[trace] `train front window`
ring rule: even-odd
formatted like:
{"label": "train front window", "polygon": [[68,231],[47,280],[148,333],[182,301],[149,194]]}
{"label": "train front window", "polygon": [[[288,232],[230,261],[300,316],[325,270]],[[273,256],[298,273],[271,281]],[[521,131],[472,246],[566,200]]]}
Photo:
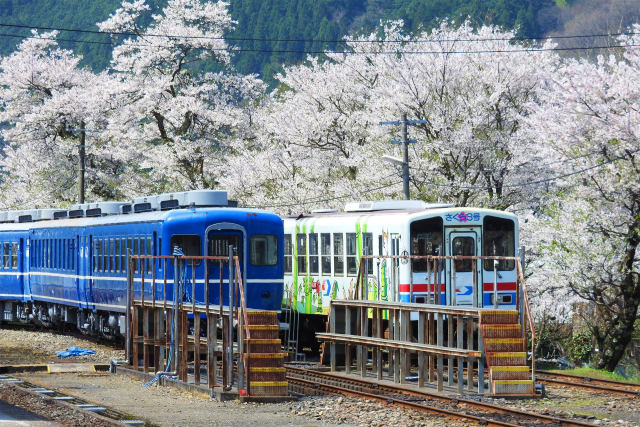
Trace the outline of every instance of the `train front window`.
{"label": "train front window", "polygon": [[[452,256],[475,256],[475,240],[473,237],[461,236],[453,238],[452,247]],[[455,259],[455,272],[472,272],[472,259]]]}
{"label": "train front window", "polygon": [[[507,256],[511,257],[515,256],[515,226],[514,221],[507,219],[490,216],[485,216],[483,223],[483,256],[496,256],[500,257]],[[512,271],[515,267],[515,262],[512,260],[499,260],[497,270],[502,271]],[[494,260],[490,259],[484,261],[484,270],[493,271]]]}
{"label": "train front window", "polygon": [[[439,217],[435,217],[416,221],[412,223],[410,227],[411,243],[411,255],[425,256],[434,255],[443,255],[441,248],[443,239],[443,220]],[[413,259],[413,272],[427,272],[427,259]]]}
{"label": "train front window", "polygon": [[277,264],[277,255],[278,251],[277,238],[275,235],[253,235],[250,239],[250,261],[253,266],[272,266]]}
{"label": "train front window", "polygon": [[[199,235],[172,235],[170,243],[171,245],[172,251],[176,246],[181,249],[185,256],[201,256],[201,239]],[[215,255],[220,255],[211,250],[213,248],[210,248],[210,255],[217,256]],[[199,265],[201,261],[196,261],[194,265]],[[228,252],[225,254],[219,254],[224,256],[228,256]],[[215,241],[211,240],[210,244]],[[193,264],[193,261],[188,264]]]}

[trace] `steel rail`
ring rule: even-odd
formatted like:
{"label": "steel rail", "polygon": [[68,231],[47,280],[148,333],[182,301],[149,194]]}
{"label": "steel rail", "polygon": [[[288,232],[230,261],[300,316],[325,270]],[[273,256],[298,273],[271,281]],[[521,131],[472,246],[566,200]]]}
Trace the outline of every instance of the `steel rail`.
{"label": "steel rail", "polygon": [[635,398],[640,398],[640,384],[637,384],[591,377],[566,374],[544,371],[539,371],[536,377],[536,381],[543,384],[556,385],[582,389],[591,391],[604,392],[622,395]]}
{"label": "steel rail", "polygon": [[[365,388],[371,388],[377,391],[385,392],[395,394],[401,394],[441,401],[446,403],[461,404],[477,409],[494,413],[516,417],[533,419],[543,423],[571,426],[594,426],[594,424],[534,413],[517,409],[509,408],[493,404],[457,397],[449,397],[439,394],[426,391],[418,391],[412,390],[399,386],[395,386],[355,377],[351,378],[326,372],[322,372],[301,368],[291,366],[287,366],[288,381],[297,381],[297,379],[288,373],[297,373],[300,375],[326,379],[349,384]],[[383,400],[387,398],[381,395],[373,395]],[[354,392],[350,389],[345,389],[349,392]]]}
{"label": "steel rail", "polygon": [[505,426],[511,427],[519,425],[499,421],[436,407],[431,405],[398,399],[383,395],[378,395],[361,391],[356,391],[348,388],[326,384],[320,384],[314,381],[299,378],[295,378],[288,376],[287,379],[289,383],[293,383],[301,385],[316,391],[318,390],[331,393],[369,399],[404,408],[437,415],[441,415],[450,418],[477,422],[479,424],[493,426]]}

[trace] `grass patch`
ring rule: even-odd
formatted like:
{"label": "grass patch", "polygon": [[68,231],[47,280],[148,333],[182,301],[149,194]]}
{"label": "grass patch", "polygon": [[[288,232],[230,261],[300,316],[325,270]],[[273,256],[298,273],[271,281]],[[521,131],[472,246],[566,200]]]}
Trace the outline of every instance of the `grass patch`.
{"label": "grass patch", "polygon": [[561,370],[548,370],[551,372],[562,374],[591,377],[609,380],[622,381],[639,384],[640,383],[640,379],[636,378],[626,379],[620,375],[616,372],[611,372],[604,370],[599,370],[591,368],[581,367],[582,368],[577,368]]}

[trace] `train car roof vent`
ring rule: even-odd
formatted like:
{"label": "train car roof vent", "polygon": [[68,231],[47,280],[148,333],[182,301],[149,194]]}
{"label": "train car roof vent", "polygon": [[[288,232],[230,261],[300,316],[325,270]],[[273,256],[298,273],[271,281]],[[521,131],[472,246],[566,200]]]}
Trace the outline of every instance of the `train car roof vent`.
{"label": "train car roof vent", "polygon": [[21,223],[31,222],[33,221],[32,214],[33,213],[25,213],[25,214],[18,216],[18,222]]}
{"label": "train car roof vent", "polygon": [[66,210],[54,209],[37,209],[32,215],[32,221],[38,221],[58,219],[56,216],[57,213],[62,213],[66,218],[67,214]]}
{"label": "train car roof vent", "polygon": [[173,198],[178,199],[179,203],[181,207],[214,207],[229,206],[229,204],[226,191],[210,190],[192,190],[192,191],[173,193]]}
{"label": "train car roof vent", "polygon": [[85,213],[86,217],[98,217],[102,216],[102,212],[101,208],[97,207],[93,207],[95,208],[91,208],[87,209]]}
{"label": "train car roof vent", "polygon": [[[100,202],[92,203],[88,204],[86,216],[98,216],[113,215],[117,215],[121,213],[121,206],[129,204],[124,202],[106,201],[108,202]],[[91,209],[91,215],[90,211]]]}
{"label": "train car roof vent", "polygon": [[420,200],[389,200],[387,201],[372,201],[352,202],[345,204],[345,212],[375,211],[386,210],[417,210],[432,209],[438,207],[449,207],[454,206],[449,204],[429,204]]}
{"label": "train car roof vent", "polygon": [[120,208],[120,213],[123,214],[130,214],[132,211],[132,205],[130,204],[123,204]]}
{"label": "train car roof vent", "polygon": [[7,218],[7,222],[11,222],[12,223],[16,222],[20,222],[20,217],[28,214],[28,211],[21,210],[19,211],[8,211]]}
{"label": "train car roof vent", "polygon": [[160,210],[164,211],[167,210],[175,209],[179,208],[179,201],[176,199],[169,199],[165,200],[161,200],[160,203]]}
{"label": "train car roof vent", "polygon": [[132,200],[133,210],[134,213],[145,212],[156,210],[160,210],[160,200],[158,195],[150,195],[152,196],[147,196],[135,198]]}
{"label": "train car roof vent", "polygon": [[137,203],[133,205],[133,209],[134,213],[139,213],[152,211],[152,204],[148,202],[143,202],[145,203]]}
{"label": "train car roof vent", "polygon": [[84,209],[70,209],[68,212],[68,218],[80,218],[84,217]]}
{"label": "train car roof vent", "polygon": [[55,213],[54,211],[53,219],[55,220],[64,219],[68,217],[68,212],[66,211],[56,211]]}

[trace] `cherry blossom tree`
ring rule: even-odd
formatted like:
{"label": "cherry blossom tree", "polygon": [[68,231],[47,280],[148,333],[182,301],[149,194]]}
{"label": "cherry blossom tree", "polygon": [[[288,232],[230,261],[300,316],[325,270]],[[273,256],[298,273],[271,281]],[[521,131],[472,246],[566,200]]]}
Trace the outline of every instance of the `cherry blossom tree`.
{"label": "cherry blossom tree", "polygon": [[[70,51],[59,48],[55,40],[56,32],[41,33],[33,31],[32,36],[21,42],[14,53],[0,60],[0,121],[10,124],[2,132],[2,137],[6,142],[2,159],[0,163],[6,175],[2,188],[1,203],[7,208],[45,207],[77,201],[77,191],[79,130],[83,127],[97,130],[104,127],[104,115],[108,108],[101,88],[108,87],[111,79],[106,73],[97,75],[86,69],[79,68],[78,64],[81,59]],[[112,197],[113,186],[107,185],[115,176],[109,172],[117,172],[117,163],[103,153],[98,145],[88,151],[88,191],[97,197]]]}
{"label": "cherry blossom tree", "polygon": [[[399,127],[379,126],[381,120],[399,120],[404,112],[409,119],[427,121],[411,129],[410,136],[419,142],[412,145],[410,155],[413,197],[430,201],[443,201],[501,208],[530,206],[538,193],[520,186],[544,174],[544,164],[530,156],[528,147],[534,142],[521,133],[522,119],[529,115],[528,106],[535,97],[538,85],[558,65],[558,56],[550,52],[525,53],[523,46],[509,42],[515,35],[489,26],[474,31],[468,23],[456,28],[445,22],[430,33],[405,35],[400,21],[384,25],[382,37],[377,33],[349,40],[348,53],[327,53],[327,61],[310,58],[306,64],[286,68],[280,79],[281,87],[255,121],[261,130],[258,139],[265,149],[281,153],[269,165],[265,174],[254,173],[243,180],[244,186],[237,191],[255,203],[274,206],[307,203],[316,208],[342,204],[342,197],[353,199],[398,197],[401,191],[399,169],[381,160],[384,154],[400,154],[400,148],[389,144],[390,139],[400,139]],[[239,179],[233,175],[225,182],[234,188]],[[267,191],[251,192],[250,188],[259,188]],[[266,196],[270,189],[277,190]]]}
{"label": "cherry blossom tree", "polygon": [[554,265],[552,280],[559,286],[565,286],[571,295],[594,305],[597,317],[588,323],[599,348],[597,367],[611,370],[615,368],[631,338],[640,303],[640,272],[638,248],[640,244],[640,73],[639,25],[635,25],[629,36],[620,37],[620,44],[627,47],[621,56],[600,56],[596,64],[581,60],[568,60],[548,82],[537,113],[530,117],[529,129],[534,129],[541,139],[543,152],[554,151],[563,161],[558,164],[559,182],[559,197],[539,209],[540,225],[545,226],[537,243],[550,265]]}
{"label": "cherry blossom tree", "polygon": [[[230,50],[224,39],[225,32],[231,29],[233,23],[227,11],[228,4],[224,2],[202,2],[198,0],[170,0],[160,14],[152,16],[153,21],[146,27],[139,24],[150,9],[144,0],[122,1],[122,6],[107,20],[98,26],[103,31],[128,34],[127,39],[114,49],[112,67],[119,81],[119,88],[115,95],[115,103],[121,107],[109,116],[108,133],[112,142],[114,156],[127,164],[130,178],[124,184],[126,193],[156,192],[180,189],[213,188],[217,186],[221,175],[226,169],[226,157],[234,150],[233,143],[251,138],[250,127],[252,112],[264,91],[264,84],[254,76],[241,76],[233,73],[229,65]],[[206,64],[217,67],[221,71],[205,73],[201,71]]]}

